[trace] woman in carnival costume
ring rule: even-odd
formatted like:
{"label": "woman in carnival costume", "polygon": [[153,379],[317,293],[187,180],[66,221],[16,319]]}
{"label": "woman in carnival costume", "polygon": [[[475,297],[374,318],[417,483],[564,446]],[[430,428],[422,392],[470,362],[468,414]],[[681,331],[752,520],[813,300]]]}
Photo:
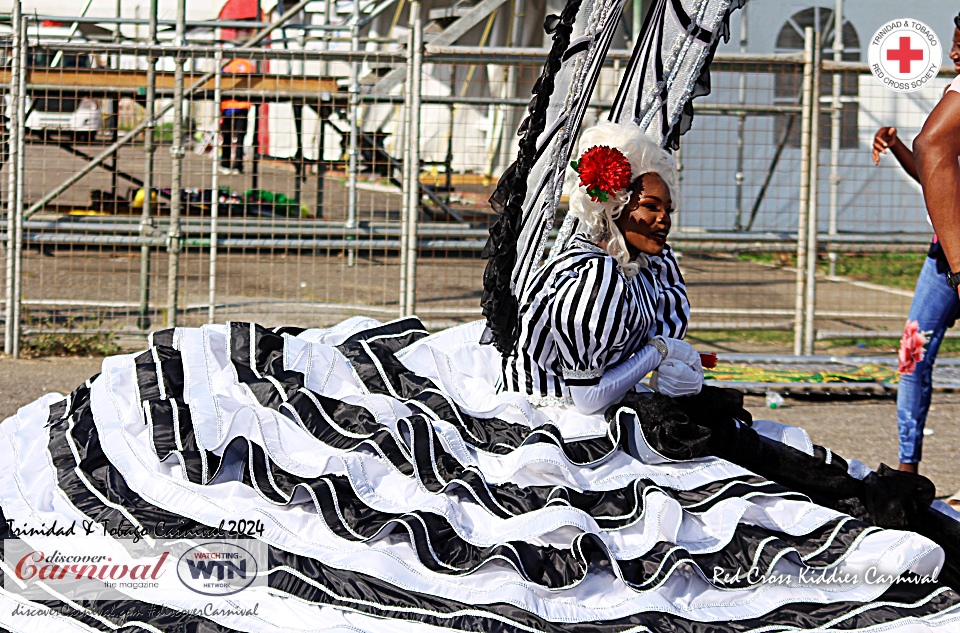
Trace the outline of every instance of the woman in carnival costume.
{"label": "woman in carnival costume", "polygon": [[667,395],[678,396],[699,393],[703,374],[699,356],[683,339],[689,316],[689,305],[679,267],[667,243],[672,214],[680,207],[676,161],[632,124],[622,125],[606,122],[583,132],[580,144],[585,150],[573,166],[580,182],[570,195],[570,213],[579,220],[580,230],[561,254],[551,260],[535,274],[520,298],[519,334],[514,353],[504,357],[503,385],[506,390],[523,392],[536,404],[571,404],[584,413],[595,413],[619,401],[650,372],[659,368],[659,389]]}
{"label": "woman in carnival costume", "polygon": [[[545,20],[552,44],[521,132],[519,159],[502,179],[493,203],[502,219],[492,231],[484,307],[497,347],[493,347],[481,321],[429,335],[415,317],[385,323],[355,317],[328,329],[270,328],[239,322],[154,332],[146,352],[105,358],[101,372],[65,398],[51,393],[0,423],[0,520],[4,549],[0,628],[15,631],[365,631],[682,632],[819,630],[948,631],[960,627],[956,564],[957,523],[943,503],[931,508],[932,486],[921,477],[876,472],[813,444],[803,430],[751,419],[738,392],[703,387],[700,357],[683,339],[690,312],[681,274],[667,244],[671,215],[680,205],[675,163],[666,151],[689,124],[689,97],[709,90],[705,70],[738,0],[656,0],[651,4],[611,116],[644,124],[602,124],[583,133],[574,162],[579,181],[569,200],[577,232],[542,267],[540,261],[576,131],[618,25],[622,2],[567,0],[562,12]],[[157,561],[155,537],[193,543],[249,536],[264,550],[256,584],[216,595],[135,587],[105,597],[85,586],[71,594],[48,574],[40,584],[30,577],[38,552]],[[190,573],[163,577],[186,587]],[[638,384],[652,370],[654,391]],[[130,551],[132,539],[148,546],[145,552]]]}
{"label": "woman in carnival costume", "polygon": [[[645,446],[661,457],[692,459],[711,453],[805,494],[817,502],[881,527],[918,530],[942,544],[950,554],[942,579],[956,586],[960,580],[956,539],[960,532],[952,514],[930,509],[935,490],[929,480],[882,466],[875,474],[858,462],[848,463],[827,449],[811,445],[808,438],[788,440],[792,431],[765,421],[755,431],[739,391],[702,387],[701,356],[683,339],[690,312],[680,269],[667,242],[672,215],[679,207],[676,161],[633,125],[604,122],[582,133],[580,158],[571,164],[580,178],[570,195],[570,211],[580,226],[566,248],[537,271],[519,299],[519,332],[514,352],[504,357],[502,382],[507,391],[520,390],[533,404],[570,406],[585,414],[605,411],[609,420],[629,408],[636,415]],[[657,396],[639,381],[651,371]]]}

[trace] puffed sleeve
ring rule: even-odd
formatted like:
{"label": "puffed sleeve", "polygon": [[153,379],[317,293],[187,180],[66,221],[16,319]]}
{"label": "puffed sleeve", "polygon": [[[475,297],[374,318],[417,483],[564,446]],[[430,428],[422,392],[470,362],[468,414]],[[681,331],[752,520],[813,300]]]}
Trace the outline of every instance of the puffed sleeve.
{"label": "puffed sleeve", "polygon": [[671,338],[681,338],[685,336],[689,320],[690,308],[685,285],[678,263],[671,248],[666,247],[661,256],[649,258],[651,270],[655,275],[661,290],[657,302],[657,313],[656,334]]}
{"label": "puffed sleeve", "polygon": [[608,366],[616,362],[629,336],[625,323],[626,281],[611,256],[586,257],[577,265],[561,274],[556,283],[551,319],[551,326],[557,346],[559,363],[565,383],[571,386],[589,386],[597,384]]}

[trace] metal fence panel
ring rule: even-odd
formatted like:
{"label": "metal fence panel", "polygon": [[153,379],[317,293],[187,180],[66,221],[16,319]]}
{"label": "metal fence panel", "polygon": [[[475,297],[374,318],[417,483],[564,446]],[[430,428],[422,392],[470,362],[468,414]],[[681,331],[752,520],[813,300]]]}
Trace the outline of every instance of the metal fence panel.
{"label": "metal fence panel", "polygon": [[[311,34],[297,29],[250,51],[193,42],[182,46],[145,40],[109,44],[51,41],[27,15],[24,48],[13,37],[3,42],[4,175],[0,180],[4,200],[7,290],[7,350],[15,349],[15,333],[106,332],[136,335],[160,327],[229,319],[323,327],[355,314],[385,319],[415,312],[433,328],[479,318],[483,263],[479,256],[493,215],[486,200],[517,149],[516,131],[542,63],[543,50],[483,46],[423,45],[423,20],[413,16],[414,29],[396,25],[395,39],[362,37],[356,16],[335,16],[338,26]],[[946,82],[907,98],[884,91],[863,65],[829,59],[821,63],[811,38],[806,66],[803,53],[716,56],[712,95],[696,100],[694,128],[681,140],[682,204],[670,239],[680,255],[693,305],[692,331],[793,331],[766,344],[781,353],[813,351],[824,338],[898,336],[912,296],[910,278],[930,233],[917,188],[888,155],[875,168],[869,153],[878,126],[892,124],[910,141]],[[601,119],[616,88],[627,51],[613,51],[598,84],[585,125]],[[875,272],[886,263],[903,270],[888,280]],[[816,245],[816,257],[805,260],[806,245]]]}

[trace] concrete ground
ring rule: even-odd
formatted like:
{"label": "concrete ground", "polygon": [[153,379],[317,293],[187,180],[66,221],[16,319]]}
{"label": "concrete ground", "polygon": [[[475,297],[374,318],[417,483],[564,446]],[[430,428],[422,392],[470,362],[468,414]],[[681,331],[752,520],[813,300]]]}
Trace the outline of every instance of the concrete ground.
{"label": "concrete ground", "polygon": [[[823,401],[787,398],[783,407],[776,410],[766,409],[764,399],[758,396],[747,396],[746,401],[747,407],[756,419],[769,419],[803,428],[807,431],[815,444],[826,446],[842,457],[858,459],[875,470],[881,462],[895,468],[898,464],[897,447],[897,416],[895,399],[852,399]],[[934,432],[924,438],[924,451],[919,473],[931,479],[936,486],[938,496],[949,496],[960,490],[960,395],[935,393],[925,428]]]}
{"label": "concrete ground", "polygon": [[0,419],[4,419],[16,412],[18,408],[47,393],[58,392],[64,395],[68,394],[88,378],[99,372],[103,358],[81,357],[26,359],[13,360],[9,357],[0,355]]}
{"label": "concrete ground", "polygon": [[[218,256],[216,288],[217,320],[252,320],[265,325],[327,326],[356,313],[387,320],[399,314],[400,262],[397,254],[360,250],[352,266],[341,251],[261,251],[241,248],[221,251]],[[86,249],[65,247],[25,250],[23,268],[26,328],[31,330],[96,328],[118,330],[135,328],[140,289],[140,251],[129,249]],[[725,256],[689,253],[681,259],[692,307],[692,328],[747,330],[793,327],[794,273]],[[458,322],[481,318],[480,303],[485,260],[462,252],[424,252],[418,259],[416,312],[433,330]],[[821,280],[818,284],[818,310],[829,312],[817,321],[818,330],[858,332],[880,331],[899,339],[911,298],[901,290],[866,287],[853,282]],[[191,249],[180,256],[179,294],[183,325],[197,325],[208,321],[209,255]],[[150,267],[150,297],[154,327],[162,325],[167,297],[167,253],[153,251]],[[779,340],[706,345],[711,351],[791,353],[792,337],[780,335]],[[824,342],[818,342],[817,351],[828,352]],[[831,348],[829,354],[849,353]],[[863,356],[863,349],[848,352]]]}
{"label": "concrete ground", "polygon": [[[788,398],[782,408],[772,411],[765,408],[763,397],[747,396],[747,406],[756,418],[767,418],[806,429],[815,443],[827,446],[843,457],[859,459],[874,469],[882,462],[894,467],[897,463],[896,409],[894,400],[849,400],[815,401]],[[68,393],[90,376],[100,371],[101,358],[47,358],[31,360],[15,360],[0,356],[0,420],[15,413],[17,408],[48,392]],[[933,434],[925,438],[921,473],[933,480],[939,496],[948,496],[960,489],[960,394],[935,394],[927,425]]]}

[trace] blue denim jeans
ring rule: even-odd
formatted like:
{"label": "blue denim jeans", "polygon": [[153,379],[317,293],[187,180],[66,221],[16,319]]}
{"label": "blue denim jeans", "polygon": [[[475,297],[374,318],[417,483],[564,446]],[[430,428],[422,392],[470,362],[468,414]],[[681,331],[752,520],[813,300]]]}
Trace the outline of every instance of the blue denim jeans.
{"label": "blue denim jeans", "polygon": [[960,315],[960,299],[957,292],[951,289],[946,281],[946,274],[938,273],[935,259],[927,257],[917,281],[908,319],[917,321],[921,332],[932,332],[929,336],[929,344],[922,361],[916,363],[916,370],[910,375],[901,376],[897,398],[899,445],[899,459],[901,463],[920,463],[922,451],[923,431],[931,401],[933,364],[946,331]]}

